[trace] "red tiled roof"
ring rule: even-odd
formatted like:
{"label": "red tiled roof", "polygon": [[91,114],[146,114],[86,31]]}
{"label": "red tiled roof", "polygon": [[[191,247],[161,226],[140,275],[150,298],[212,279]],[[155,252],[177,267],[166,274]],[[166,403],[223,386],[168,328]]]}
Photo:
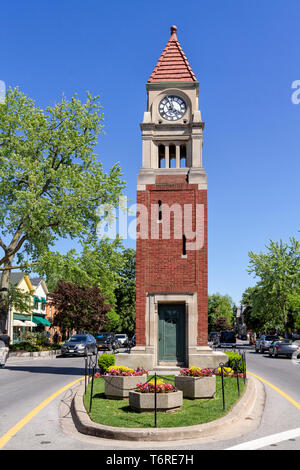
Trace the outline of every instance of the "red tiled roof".
{"label": "red tiled roof", "polygon": [[171,36],[153,72],[148,81],[149,82],[162,82],[193,81],[197,81],[197,80],[181,47],[177,39],[177,33],[176,35],[177,27],[172,25],[171,30]]}

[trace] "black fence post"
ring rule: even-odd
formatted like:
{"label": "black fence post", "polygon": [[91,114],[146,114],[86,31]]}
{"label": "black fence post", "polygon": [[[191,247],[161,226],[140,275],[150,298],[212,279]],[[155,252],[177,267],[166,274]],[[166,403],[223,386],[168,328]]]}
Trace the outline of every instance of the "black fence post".
{"label": "black fence post", "polygon": [[90,405],[89,412],[91,412],[92,406],[93,393],[94,377],[95,369],[93,366],[93,373],[92,377],[91,390],[90,401]]}
{"label": "black fence post", "polygon": [[246,362],[246,353],[245,351],[243,356],[244,372],[244,385],[246,381],[246,373],[247,369]]}
{"label": "black fence post", "polygon": [[239,375],[241,368],[237,362],[236,366],[237,382],[238,396],[240,396],[239,378]]}
{"label": "black fence post", "polygon": [[223,369],[224,365],[222,362],[221,367],[221,376],[222,388],[222,392],[223,406],[223,410],[225,410],[225,399],[224,386],[224,382]]}
{"label": "black fence post", "polygon": [[87,380],[87,355],[85,355],[85,392],[86,394]]}
{"label": "black fence post", "polygon": [[154,394],[155,392],[154,399],[155,416],[155,419],[154,426],[157,427],[157,375],[155,371],[154,381],[155,389]]}

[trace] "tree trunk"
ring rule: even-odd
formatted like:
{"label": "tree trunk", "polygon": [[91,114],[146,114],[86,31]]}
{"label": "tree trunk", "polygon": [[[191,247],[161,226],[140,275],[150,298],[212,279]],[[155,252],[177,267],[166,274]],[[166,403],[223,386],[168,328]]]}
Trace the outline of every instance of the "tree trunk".
{"label": "tree trunk", "polygon": [[[8,330],[8,322],[9,306],[6,297],[7,297],[7,293],[9,286],[11,273],[11,269],[4,269],[1,276],[0,291],[1,300],[0,307],[0,331]],[[8,260],[5,263],[4,267],[7,268],[12,266],[13,260],[13,256],[10,256]]]}

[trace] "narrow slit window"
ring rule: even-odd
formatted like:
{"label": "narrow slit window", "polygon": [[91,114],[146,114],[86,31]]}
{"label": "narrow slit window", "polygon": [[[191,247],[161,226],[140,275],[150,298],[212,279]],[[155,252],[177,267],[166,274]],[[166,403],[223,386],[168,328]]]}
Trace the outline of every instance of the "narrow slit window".
{"label": "narrow slit window", "polygon": [[162,203],[160,199],[158,202],[158,219],[159,221],[162,220],[162,209],[161,207]]}
{"label": "narrow slit window", "polygon": [[180,145],[180,168],[186,168],[187,166],[186,149],[186,145]]}
{"label": "narrow slit window", "polygon": [[169,154],[170,168],[176,168],[176,146],[172,144],[169,147]]}
{"label": "narrow slit window", "polygon": [[159,152],[159,168],[165,168],[166,161],[165,158],[165,146],[161,144],[160,146],[159,144],[158,154]]}
{"label": "narrow slit window", "polygon": [[182,242],[182,255],[185,256],[186,256],[186,237],[187,236],[183,235]]}

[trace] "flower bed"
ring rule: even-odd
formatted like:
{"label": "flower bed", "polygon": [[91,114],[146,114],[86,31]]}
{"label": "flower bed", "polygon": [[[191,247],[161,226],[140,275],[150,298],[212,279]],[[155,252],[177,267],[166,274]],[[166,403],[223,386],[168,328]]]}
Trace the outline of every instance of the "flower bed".
{"label": "flower bed", "polygon": [[[172,384],[166,383],[162,380],[161,381],[160,379],[156,381],[156,393],[170,393],[175,392],[178,390]],[[155,393],[155,383],[154,379],[153,379],[148,382],[143,384],[138,384],[136,390],[137,392],[142,393]]]}
{"label": "flower bed", "polygon": [[216,394],[216,377],[215,373],[213,369],[201,369],[201,368],[192,366],[188,369],[181,369],[180,373],[181,374],[175,377],[175,385],[178,389],[182,390],[184,398],[199,399],[214,398]]}
{"label": "flower bed", "polygon": [[[223,376],[230,377],[234,377],[245,378],[246,375],[245,372],[237,372],[232,369],[229,367],[223,367]],[[217,370],[216,368],[215,374],[221,376],[222,374],[222,370],[220,366]]]}
{"label": "flower bed", "polygon": [[158,411],[163,411],[179,409],[183,402],[183,396],[182,391],[179,390],[174,386],[161,380],[156,380],[156,388],[154,378],[145,384],[138,384],[136,391],[131,391],[129,394],[129,404],[132,409],[141,412],[154,410],[155,406],[155,396],[156,398],[156,407]]}
{"label": "flower bed", "polygon": [[112,366],[107,369],[106,374],[102,376],[105,381],[105,394],[107,398],[118,399],[123,399],[128,398],[130,390],[134,390],[141,381],[141,377],[144,377],[145,381],[147,376],[148,371],[144,369],[138,369],[134,370],[124,366]]}
{"label": "flower bed", "polygon": [[148,371],[148,370],[139,368],[135,370],[127,367],[125,366],[111,366],[106,370],[106,375],[115,376],[138,376],[147,375]]}
{"label": "flower bed", "polygon": [[180,370],[180,376],[188,376],[197,377],[210,376],[215,375],[215,373],[214,369],[202,369],[198,367],[192,366],[189,368],[185,368]]}

